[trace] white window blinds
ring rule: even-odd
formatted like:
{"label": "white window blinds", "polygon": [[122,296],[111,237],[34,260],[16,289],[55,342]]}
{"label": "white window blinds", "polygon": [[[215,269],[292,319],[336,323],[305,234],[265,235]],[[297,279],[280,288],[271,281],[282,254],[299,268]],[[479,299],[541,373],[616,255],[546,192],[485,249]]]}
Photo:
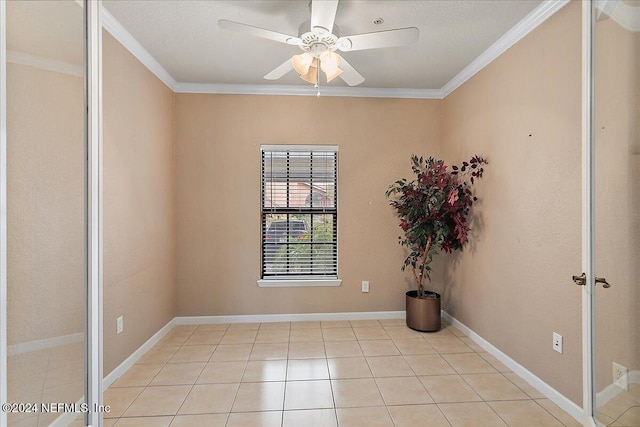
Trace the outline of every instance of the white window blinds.
{"label": "white window blinds", "polygon": [[262,279],[275,278],[279,279],[313,277],[337,277],[337,147],[329,146],[262,146],[261,150],[262,154],[262,201],[261,205],[262,229]]}

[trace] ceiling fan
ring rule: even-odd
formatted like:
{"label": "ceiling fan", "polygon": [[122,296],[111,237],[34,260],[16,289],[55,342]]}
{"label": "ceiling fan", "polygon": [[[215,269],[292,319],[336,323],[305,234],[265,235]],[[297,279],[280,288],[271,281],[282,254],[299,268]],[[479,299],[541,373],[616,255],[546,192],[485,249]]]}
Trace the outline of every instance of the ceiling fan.
{"label": "ceiling fan", "polygon": [[299,74],[302,79],[317,86],[320,82],[318,70],[325,72],[327,83],[339,76],[350,86],[355,86],[364,82],[365,78],[348,63],[336,50],[343,52],[406,45],[417,41],[420,31],[414,27],[404,28],[346,36],[340,36],[338,27],[334,25],[339,0],[312,0],[311,5],[311,20],[302,24],[297,37],[237,22],[222,19],[218,21],[219,28],[243,33],[299,47],[304,53],[295,55],[263,77],[269,80],[277,80],[293,69]]}

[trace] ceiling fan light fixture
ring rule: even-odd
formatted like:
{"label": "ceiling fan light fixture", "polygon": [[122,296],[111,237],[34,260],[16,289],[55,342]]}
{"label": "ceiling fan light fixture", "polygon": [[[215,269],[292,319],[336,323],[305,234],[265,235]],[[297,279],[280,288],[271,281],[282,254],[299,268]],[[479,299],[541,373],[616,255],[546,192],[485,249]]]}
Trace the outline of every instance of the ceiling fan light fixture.
{"label": "ceiling fan light fixture", "polygon": [[[277,80],[294,68],[303,80],[319,85],[318,74],[324,72],[328,82],[339,76],[348,86],[356,86],[364,82],[365,78],[344,58],[340,57],[335,51],[347,52],[409,45],[419,39],[419,29],[415,27],[398,28],[394,29],[343,36],[335,22],[339,0],[308,0],[312,18],[300,25],[297,37],[259,27],[223,19],[218,20],[218,25],[221,29],[234,31],[261,38],[299,47],[304,53],[294,56],[264,76],[268,80]],[[374,25],[382,25],[384,18],[378,18],[374,20]]]}
{"label": "ceiling fan light fixture", "polygon": [[304,51],[304,53],[292,56],[292,64],[294,69],[301,75],[307,74],[315,59],[310,53]]}
{"label": "ceiling fan light fixture", "polygon": [[334,52],[328,51],[324,51],[320,57],[320,65],[321,69],[326,75],[327,83],[331,82],[334,78],[340,75],[343,71],[339,66],[341,58],[339,55]]}
{"label": "ceiling fan light fixture", "polygon": [[331,82],[334,78],[338,77],[339,75],[343,73],[343,70],[339,68],[336,68],[334,71],[330,72],[325,72],[327,80],[327,83]]}
{"label": "ceiling fan light fixture", "polygon": [[340,62],[340,56],[334,52],[326,51],[321,54],[320,58],[321,70],[328,74],[334,72],[338,69]]}
{"label": "ceiling fan light fixture", "polygon": [[300,78],[307,82],[314,84],[318,83],[317,75],[319,70],[315,67],[310,67],[307,73],[306,74],[302,74],[301,73]]}
{"label": "ceiling fan light fixture", "polygon": [[310,83],[317,84],[318,80],[318,59],[311,56],[312,60],[308,69],[306,73],[300,73],[300,78]]}

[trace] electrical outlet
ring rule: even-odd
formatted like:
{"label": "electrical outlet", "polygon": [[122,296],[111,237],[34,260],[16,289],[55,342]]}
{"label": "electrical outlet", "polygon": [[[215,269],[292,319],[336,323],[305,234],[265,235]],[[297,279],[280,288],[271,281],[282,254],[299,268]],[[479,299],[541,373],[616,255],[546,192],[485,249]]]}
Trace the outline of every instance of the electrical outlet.
{"label": "electrical outlet", "polygon": [[624,390],[628,391],[629,387],[628,380],[628,369],[625,367],[618,364],[614,362],[613,365],[613,383],[617,386]]}
{"label": "electrical outlet", "polygon": [[553,332],[553,350],[554,350],[559,353],[562,354],[563,350],[563,337],[557,333]]}
{"label": "electrical outlet", "polygon": [[369,281],[362,281],[362,293],[368,293],[369,291]]}
{"label": "electrical outlet", "polygon": [[123,316],[119,316],[121,317],[118,317],[116,322],[117,334],[119,334],[123,332]]}

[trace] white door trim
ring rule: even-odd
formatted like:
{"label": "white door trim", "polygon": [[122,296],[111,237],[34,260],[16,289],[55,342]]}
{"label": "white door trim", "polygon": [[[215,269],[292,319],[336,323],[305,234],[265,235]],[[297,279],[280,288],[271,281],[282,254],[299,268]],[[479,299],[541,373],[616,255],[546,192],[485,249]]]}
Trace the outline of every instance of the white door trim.
{"label": "white door trim", "polygon": [[101,101],[102,97],[101,30],[100,15],[101,1],[84,0],[86,35],[85,40],[86,52],[85,57],[87,117],[86,127],[87,161],[87,193],[86,197],[87,209],[86,213],[87,239],[87,322],[86,328],[87,338],[87,381],[86,400],[89,410],[86,421],[89,426],[102,427],[102,417],[97,407],[103,404],[102,380],[103,376],[102,343],[102,299],[103,295],[102,220],[102,119]]}
{"label": "white door trim", "polygon": [[586,279],[586,283],[582,292],[583,384],[583,395],[584,427],[597,427],[593,416],[594,411],[593,402],[593,365],[594,345],[592,322],[594,311],[592,296],[594,288],[594,166],[593,158],[594,152],[592,125],[593,109],[592,99],[593,89],[593,59],[592,55],[593,17],[593,7],[591,1],[583,1],[582,6],[582,67],[583,71],[582,82],[583,87],[582,102],[583,109],[582,114],[583,141],[582,148],[582,264]]}
{"label": "white door trim", "polygon": [[[6,0],[0,0],[0,403],[6,403],[8,399],[7,392],[7,295],[7,200],[7,178],[6,173],[7,169],[6,152],[6,80]],[[0,411],[0,425],[7,425],[7,415],[4,411]]]}

